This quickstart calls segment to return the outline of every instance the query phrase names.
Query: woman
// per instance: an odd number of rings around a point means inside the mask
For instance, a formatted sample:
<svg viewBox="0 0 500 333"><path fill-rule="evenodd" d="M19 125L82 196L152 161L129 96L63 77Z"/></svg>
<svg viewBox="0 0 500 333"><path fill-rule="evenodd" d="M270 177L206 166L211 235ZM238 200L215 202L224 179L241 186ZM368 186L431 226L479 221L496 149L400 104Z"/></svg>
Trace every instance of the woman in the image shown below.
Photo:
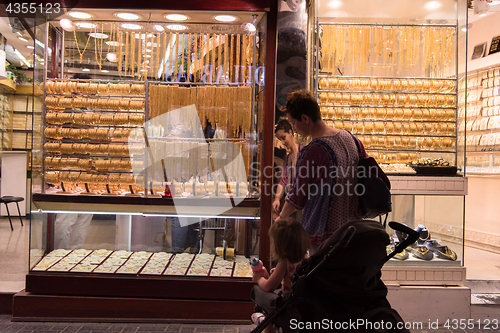
<svg viewBox="0 0 500 333"><path fill-rule="evenodd" d="M282 174L281 178L276 190L275 198L273 204L273 209L276 214L280 214L281 200L284 196L286 192L288 192L295 177L295 170L298 153L302 147L302 145L298 145L295 141L293 135L294 134L291 126L288 120L280 120L275 128L275 136L286 148L289 152L285 157L283 161Z"/></svg>
<svg viewBox="0 0 500 333"><path fill-rule="evenodd" d="M348 222L361 219L362 215L358 208L358 198L355 192L355 186L357 181L356 172L360 156L365 156L365 152L362 144L358 139L359 151L355 142L356 138L346 130L329 127L321 118L319 105L310 92L302 91L289 93L285 111L288 119L294 130L304 137L311 136L312 141L302 149L297 160L296 177L287 196L282 210L278 218L286 218L296 210L303 209L301 223L310 236L312 247L312 252L337 229Z"/></svg>

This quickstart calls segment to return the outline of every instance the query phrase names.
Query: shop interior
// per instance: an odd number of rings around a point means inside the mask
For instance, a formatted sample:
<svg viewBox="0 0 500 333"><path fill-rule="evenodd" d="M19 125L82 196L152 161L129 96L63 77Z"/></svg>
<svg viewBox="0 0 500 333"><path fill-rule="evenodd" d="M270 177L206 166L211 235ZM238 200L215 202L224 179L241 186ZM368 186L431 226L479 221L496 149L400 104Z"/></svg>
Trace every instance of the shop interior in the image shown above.
<svg viewBox="0 0 500 333"><path fill-rule="evenodd" d="M120 18L116 10L89 10L77 17L67 14L50 20L50 34L42 24L30 30L7 18L0 18L0 28L7 65L1 88L1 161L29 175L20 186L11 186L2 170L2 195L18 195L26 198L21 204L22 215L32 212L22 228L14 215L12 232L3 206L0 227L0 265L10 269L0 272L0 291L21 291L28 273L107 273L128 275L233 278L249 283L251 275L248 257L261 256L260 179L251 169L254 162L262 162L263 88L265 57L265 12L225 12L220 14L236 17L236 22L216 21L212 12L189 12L184 23L178 16L170 22L168 11L135 10L128 18ZM408 13L361 13L358 0L342 6L340 1L320 1L311 15L318 33L308 40L308 85L318 98L323 119L333 127L344 128L359 136L366 149L395 181L394 209L388 218L414 227L425 225L432 238L456 254L455 260L434 257L428 261L411 254L404 258L392 259L388 267L466 267L466 280L500 281L500 228L495 213L500 164L500 53L492 52L500 20L494 3L485 13L468 9L468 20L457 16L456 1L440 1L441 8L407 7ZM453 195L405 192L401 186L404 177L419 177L417 168L439 162L444 169L453 169L461 180L466 177L466 190ZM83 226L84 240L55 234L65 212L79 212L87 221ZM159 211L148 203L169 200L176 206L180 220L171 210ZM121 213L116 203L125 207L132 199L143 203ZM98 202L104 205L95 214L90 207ZM45 50L44 45L58 45L57 52Z"/></svg>

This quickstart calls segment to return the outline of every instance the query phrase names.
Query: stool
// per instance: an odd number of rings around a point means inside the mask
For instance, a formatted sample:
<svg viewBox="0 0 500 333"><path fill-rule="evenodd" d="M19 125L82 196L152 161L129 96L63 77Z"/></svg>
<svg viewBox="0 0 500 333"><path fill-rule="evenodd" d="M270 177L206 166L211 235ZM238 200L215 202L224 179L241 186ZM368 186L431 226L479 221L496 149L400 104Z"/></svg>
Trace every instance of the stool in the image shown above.
<svg viewBox="0 0 500 333"><path fill-rule="evenodd" d="M9 220L12 232L13 231L13 227L9 210L8 206L8 202L9 203L15 202L17 206L18 211L21 224L23 227L23 222L21 216L19 205L18 203L25 200L24 199L23 197L6 196L2 196L0 199L0 203L4 203L6 208L9 219Z"/></svg>

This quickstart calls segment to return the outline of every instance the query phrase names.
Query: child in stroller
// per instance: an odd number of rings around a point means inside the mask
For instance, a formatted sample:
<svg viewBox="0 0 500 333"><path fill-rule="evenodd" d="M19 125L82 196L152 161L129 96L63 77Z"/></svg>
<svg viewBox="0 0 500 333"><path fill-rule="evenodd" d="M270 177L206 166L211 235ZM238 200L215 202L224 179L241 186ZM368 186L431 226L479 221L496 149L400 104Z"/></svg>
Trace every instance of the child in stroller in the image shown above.
<svg viewBox="0 0 500 333"><path fill-rule="evenodd" d="M253 272L253 280L264 292L273 292L278 288L281 282L281 297L291 290L291 281L290 276L294 273L297 266L303 259L307 257L307 250L309 247L309 236L298 221L289 217L289 218L277 220L269 230L269 234L271 245L271 251L273 259L278 260L276 267L271 269L269 277L265 267L259 272ZM257 312L252 315L252 321L259 323L263 318L263 314ZM272 327L268 326L264 332L272 332Z"/></svg>
<svg viewBox="0 0 500 333"><path fill-rule="evenodd" d="M265 292L259 286L254 286L251 297L266 313L266 319L251 332L257 333L271 323L281 328L283 332L406 332L402 318L392 309L386 297L387 289L381 279L381 269L385 262L417 239L419 233L401 224L392 221L389 226L408 235L405 241L401 242L391 254L387 255L386 247L389 243L389 237L382 224L369 220L350 222L338 230L326 241L318 249L311 257L304 260L296 269L296 275L292 277L292 289L283 297L275 296Z"/></svg>

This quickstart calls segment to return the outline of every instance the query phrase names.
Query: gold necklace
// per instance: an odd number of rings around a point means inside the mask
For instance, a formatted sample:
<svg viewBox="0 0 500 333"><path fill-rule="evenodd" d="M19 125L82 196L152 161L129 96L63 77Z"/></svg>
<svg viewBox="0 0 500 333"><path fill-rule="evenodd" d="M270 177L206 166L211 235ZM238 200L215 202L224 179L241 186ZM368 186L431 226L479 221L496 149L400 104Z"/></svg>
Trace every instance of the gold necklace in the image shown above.
<svg viewBox="0 0 500 333"><path fill-rule="evenodd" d="M75 41L79 55L80 55L80 62L84 61L83 60L83 54L85 53L85 49L86 50L90 40L90 34L88 37L85 47L82 52L80 50L76 34L76 30L74 30L74 35Z"/></svg>

